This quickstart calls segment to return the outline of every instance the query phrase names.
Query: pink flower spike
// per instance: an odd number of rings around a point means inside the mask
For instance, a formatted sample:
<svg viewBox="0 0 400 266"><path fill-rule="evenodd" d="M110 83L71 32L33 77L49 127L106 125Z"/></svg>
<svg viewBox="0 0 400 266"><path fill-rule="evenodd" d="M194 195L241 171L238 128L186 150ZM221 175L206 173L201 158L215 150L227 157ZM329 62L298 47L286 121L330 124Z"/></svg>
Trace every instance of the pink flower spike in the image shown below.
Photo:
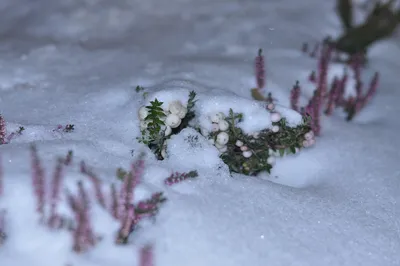
<svg viewBox="0 0 400 266"><path fill-rule="evenodd" d="M0 209L0 246L4 243L7 237L6 233L5 218L6 214L6 210L2 209Z"/></svg>
<svg viewBox="0 0 400 266"><path fill-rule="evenodd" d="M1 114L0 115L0 145L2 144L6 144L6 134L7 136L6 124L5 120Z"/></svg>
<svg viewBox="0 0 400 266"><path fill-rule="evenodd" d="M170 177L166 178L164 181L165 185L170 186L174 184L179 183L183 181L188 179L197 177L198 175L197 171L194 170L187 173L182 173L176 172L175 174L171 174Z"/></svg>
<svg viewBox="0 0 400 266"><path fill-rule="evenodd" d="M290 100L291 104L291 108L296 111L298 111L299 110L298 101L299 103L300 91L299 81L296 81L296 82L291 91L291 96Z"/></svg>
<svg viewBox="0 0 400 266"><path fill-rule="evenodd" d="M368 103L372 98L375 94L378 86L379 80L379 74L377 71L374 75L373 79L371 81L370 86L366 94L363 99L363 103L364 105Z"/></svg>
<svg viewBox="0 0 400 266"><path fill-rule="evenodd" d="M30 148L31 150L31 160L32 178L33 186L35 191L35 195L37 199L37 211L40 215L42 220L44 219L44 215L45 195L45 176L37 151L36 146L32 144Z"/></svg>
<svg viewBox="0 0 400 266"><path fill-rule="evenodd" d="M119 204L117 192L115 186L115 184L111 184L111 204L110 211L112 215L115 219L120 219Z"/></svg>
<svg viewBox="0 0 400 266"><path fill-rule="evenodd" d="M127 243L128 238L131 231L135 222L136 215L135 214L135 208L133 204L129 204L128 208L123 221L121 224L121 228L120 228L116 242L120 244L125 243Z"/></svg>
<svg viewBox="0 0 400 266"><path fill-rule="evenodd" d="M61 186L63 174L63 160L58 158L54 173L53 178L51 185L51 195L50 202L51 206L50 213L50 217L48 223L51 228L56 228L59 221L59 217L56 212L57 204L59 203L60 197L59 197Z"/></svg>
<svg viewBox="0 0 400 266"><path fill-rule="evenodd" d="M147 245L143 247L142 247L140 251L140 259L139 266L154 266L154 259L153 248L151 245Z"/></svg>
<svg viewBox="0 0 400 266"><path fill-rule="evenodd" d="M262 54L262 49L259 49L257 57L255 59L255 71L256 77L257 87L260 91L265 85L265 64L264 57Z"/></svg>

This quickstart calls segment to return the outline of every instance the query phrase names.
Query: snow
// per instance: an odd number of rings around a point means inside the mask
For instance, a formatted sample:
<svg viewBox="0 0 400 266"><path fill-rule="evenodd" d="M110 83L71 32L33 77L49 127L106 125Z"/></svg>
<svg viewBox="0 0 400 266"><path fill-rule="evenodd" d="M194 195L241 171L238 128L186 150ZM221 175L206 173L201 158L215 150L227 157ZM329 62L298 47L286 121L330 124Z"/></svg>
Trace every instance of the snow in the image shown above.
<svg viewBox="0 0 400 266"><path fill-rule="evenodd" d="M250 99L250 89L255 86L253 61L258 48L263 48L266 58L267 88L278 101L277 108L295 124L299 117L283 107L288 105L290 90L296 80L307 80L309 73L317 68L317 62L299 52L303 40L313 43L326 36L340 33L340 24L333 11L334 1L250 1L246 2L174 0L170 1L102 0L34 1L24 0L4 0L0 5L2 20L0 27L0 113L6 118L10 132L23 125L26 131L6 145L0 145L0 154L4 168L4 194L0 199L0 208L7 208L7 241L0 248L0 265L15 266L67 266L81 266L138 265L138 251L143 244L152 243L155 250L155 265L196 266L288 265L309 266L400 265L400 210L397 205L400 200L400 173L398 165L400 142L398 73L400 58L399 38L388 39L371 48L369 67L363 79L369 81L376 70L381 72L381 84L373 101L350 124L337 114L322 119L322 134L315 147L303 150L300 154L277 159L271 176L259 178L230 175L218 156L218 150L193 130L186 129L169 140L168 159L159 162L136 138L140 135L138 109L150 98L156 96L166 100L187 100L188 92L195 90L200 98L195 110L205 124L207 114L216 111L228 112L233 103L235 112L243 111L248 119L242 126L250 131L270 126L266 111ZM168 200L162 207L155 224L145 224L127 246L114 246L113 237L119 225L103 210L94 203L91 216L95 231L105 238L86 254L73 254L71 235L64 231L51 231L38 223L30 176L29 144L36 143L48 177L52 176L57 157L66 155L68 150L74 150L74 162L65 175L64 185L74 192L77 180L87 181L79 172L78 163L83 159L107 185L120 182L115 177L115 168L129 169L129 164L144 150L147 154L143 181L136 193L136 200L142 199L154 192L163 191ZM172 172L198 170L199 178L168 187L162 183ZM54 132L58 124L64 125L75 124L74 133ZM137 85L144 86L149 93L146 99L134 90ZM65 215L72 215L64 199L58 210ZM332 71L339 74L342 69L333 65ZM311 96L312 86L304 95Z"/></svg>

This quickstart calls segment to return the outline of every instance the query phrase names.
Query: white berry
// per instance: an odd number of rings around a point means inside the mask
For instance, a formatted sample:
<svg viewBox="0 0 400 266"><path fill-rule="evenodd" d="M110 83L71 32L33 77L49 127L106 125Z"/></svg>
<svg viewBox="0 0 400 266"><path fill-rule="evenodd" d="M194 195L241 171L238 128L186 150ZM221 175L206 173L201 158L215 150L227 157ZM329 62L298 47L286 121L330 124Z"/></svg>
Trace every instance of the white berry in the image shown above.
<svg viewBox="0 0 400 266"><path fill-rule="evenodd" d="M170 126L166 126L165 131L165 136L169 136L172 132L172 128Z"/></svg>
<svg viewBox="0 0 400 266"><path fill-rule="evenodd" d="M275 112L276 113L271 113L270 117L272 122L279 122L281 120L281 116L280 114Z"/></svg>
<svg viewBox="0 0 400 266"><path fill-rule="evenodd" d="M273 131L271 132L277 133L279 130L279 126L273 126L271 130Z"/></svg>
<svg viewBox="0 0 400 266"><path fill-rule="evenodd" d="M221 132L217 135L216 142L222 145L224 145L228 143L229 139L229 135L225 132Z"/></svg>
<svg viewBox="0 0 400 266"><path fill-rule="evenodd" d="M306 140L310 140L313 139L314 135L312 131L308 132L304 135L304 136Z"/></svg>
<svg viewBox="0 0 400 266"><path fill-rule="evenodd" d="M242 153L243 157L248 158L252 156L252 152L250 151L245 151Z"/></svg>
<svg viewBox="0 0 400 266"><path fill-rule="evenodd" d="M187 112L187 108L183 106L182 106L180 110L177 114L180 119L182 119L186 116Z"/></svg>
<svg viewBox="0 0 400 266"><path fill-rule="evenodd" d="M268 164L273 165L274 165L276 160L275 157L271 157L273 156L269 157L268 156L267 162Z"/></svg>
<svg viewBox="0 0 400 266"><path fill-rule="evenodd" d="M216 132L219 131L219 125L215 123L213 123L212 126L212 132Z"/></svg>
<svg viewBox="0 0 400 266"><path fill-rule="evenodd" d="M179 126L181 122L181 119L175 114L169 114L166 118L165 122L167 126L170 126L171 128L175 128Z"/></svg>
<svg viewBox="0 0 400 266"><path fill-rule="evenodd" d="M181 110L183 106L180 101L174 101L169 104L168 109L169 110L171 114L178 114Z"/></svg>
<svg viewBox="0 0 400 266"><path fill-rule="evenodd" d="M267 105L267 109L269 110L273 110L275 107L276 106L272 103L270 103Z"/></svg>
<svg viewBox="0 0 400 266"><path fill-rule="evenodd" d="M242 141L238 140L237 140L235 144L238 148L239 147L243 146L244 143Z"/></svg>
<svg viewBox="0 0 400 266"><path fill-rule="evenodd" d="M221 131L225 131L228 130L229 126L229 123L225 120L220 120L218 124L219 128Z"/></svg>
<svg viewBox="0 0 400 266"><path fill-rule="evenodd" d="M247 151L248 149L248 147L246 146L242 146L240 147L241 151Z"/></svg>
<svg viewBox="0 0 400 266"><path fill-rule="evenodd" d="M148 115L149 114L148 109L144 106L143 106L139 108L138 115L140 120L144 120Z"/></svg>

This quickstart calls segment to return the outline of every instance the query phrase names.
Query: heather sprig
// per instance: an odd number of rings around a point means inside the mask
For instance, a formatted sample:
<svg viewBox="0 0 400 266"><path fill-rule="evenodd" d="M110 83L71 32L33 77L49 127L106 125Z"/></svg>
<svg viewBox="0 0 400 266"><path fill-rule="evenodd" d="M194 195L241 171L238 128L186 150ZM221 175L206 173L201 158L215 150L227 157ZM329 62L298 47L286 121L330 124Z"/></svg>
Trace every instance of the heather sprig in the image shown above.
<svg viewBox="0 0 400 266"><path fill-rule="evenodd" d="M140 249L139 262L139 266L154 266L154 262L153 247L152 245L145 245Z"/></svg>
<svg viewBox="0 0 400 266"><path fill-rule="evenodd" d="M60 124L58 125L57 125L56 129L52 130L58 132L62 132L69 133L74 131L75 129L75 128L74 124L67 124L64 126Z"/></svg>
<svg viewBox="0 0 400 266"><path fill-rule="evenodd" d="M291 108L296 111L299 111L299 107L298 105L300 94L300 88L299 81L296 81L296 82L292 89L291 94L290 102L291 104Z"/></svg>
<svg viewBox="0 0 400 266"><path fill-rule="evenodd" d="M164 118L166 117L162 107L163 102L161 102L157 99L153 100L155 101L151 101L149 105L145 107L148 113L142 122L145 126L141 132L142 136L137 140L140 142L145 144L149 146L152 151L156 154L160 155L163 146L164 140L164 133L162 129L165 128Z"/></svg>
<svg viewBox="0 0 400 266"><path fill-rule="evenodd" d="M5 242L7 237L6 230L6 210L4 209L0 209L0 246Z"/></svg>
<svg viewBox="0 0 400 266"><path fill-rule="evenodd" d="M265 84L265 64L264 57L262 53L262 49L258 49L258 54L255 59L255 72L257 88L260 91L264 88Z"/></svg>
<svg viewBox="0 0 400 266"><path fill-rule="evenodd" d="M42 221L44 221L44 215L45 217L44 208L46 200L46 184L45 173L41 163L41 161L38 154L36 146L33 144L30 146L31 156L32 182L37 202L37 212L38 212L40 216Z"/></svg>
<svg viewBox="0 0 400 266"><path fill-rule="evenodd" d="M0 115L0 145L6 143L6 139L7 131L6 124L5 120L1 114Z"/></svg>
<svg viewBox="0 0 400 266"><path fill-rule="evenodd" d="M198 175L197 171L194 170L187 173L182 173L176 172L172 174L167 178L164 181L165 184L169 186L179 183L185 180L190 179L197 177L198 177Z"/></svg>

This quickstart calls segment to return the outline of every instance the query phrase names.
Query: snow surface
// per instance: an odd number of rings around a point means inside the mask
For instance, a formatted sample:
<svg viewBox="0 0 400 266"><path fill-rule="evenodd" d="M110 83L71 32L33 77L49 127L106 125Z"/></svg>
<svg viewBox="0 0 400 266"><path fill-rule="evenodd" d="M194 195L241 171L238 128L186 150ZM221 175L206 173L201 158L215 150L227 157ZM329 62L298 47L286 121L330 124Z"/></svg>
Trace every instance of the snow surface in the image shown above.
<svg viewBox="0 0 400 266"><path fill-rule="evenodd" d="M159 89L179 89L213 93L215 98L236 99L243 104L250 99L250 88L254 87L253 61L257 48L263 48L267 59L267 88L281 105L288 106L290 89L296 80L306 79L318 62L305 56L299 50L303 41L317 42L327 34L334 35L340 33L340 24L333 12L334 1L307 0L294 2L289 0L270 1L114 0L75 0L53 1L3 0L0 4L1 21L0 28L0 113L6 118L10 132L25 126L25 133L7 145L0 146L5 175L5 194L0 200L0 207L7 207L7 242L0 249L0 266L38 266L84 266L137 265L138 248L145 243L154 243L156 266L223 266L336 265L391 266L400 265L400 169L398 165L400 144L399 96L400 38L377 43L370 52L370 68L366 74L368 81L376 69L381 72L381 84L374 100L350 124L344 121L340 112L323 120L323 132L315 147L305 150L300 154L279 159L268 181L236 175L230 177L217 152L208 142L189 142L187 137L197 134L189 129L170 139L169 159L159 162L148 153L143 183L137 193L137 200L157 191L164 191L169 201L162 208L155 225L148 225L125 247L114 246L112 239L118 225L102 210L94 205L92 212L95 230L105 238L98 246L86 254L78 255L71 252L71 235L65 232L51 232L38 224L30 178L29 143L35 141L50 178L57 157L65 155L70 148L75 152L75 163L84 159L105 182L118 182L114 176L116 167L128 168L132 159L145 148L135 140L140 133L137 110L145 101L134 89L136 85ZM187 171L197 169L200 176L195 180L169 187L163 186L163 179L173 171ZM66 172L65 185L72 189L76 181L82 178L76 165ZM74 123L76 130L71 133L52 132L56 125ZM59 209L60 213L71 214L65 203ZM212 97L206 109L211 108Z"/></svg>

